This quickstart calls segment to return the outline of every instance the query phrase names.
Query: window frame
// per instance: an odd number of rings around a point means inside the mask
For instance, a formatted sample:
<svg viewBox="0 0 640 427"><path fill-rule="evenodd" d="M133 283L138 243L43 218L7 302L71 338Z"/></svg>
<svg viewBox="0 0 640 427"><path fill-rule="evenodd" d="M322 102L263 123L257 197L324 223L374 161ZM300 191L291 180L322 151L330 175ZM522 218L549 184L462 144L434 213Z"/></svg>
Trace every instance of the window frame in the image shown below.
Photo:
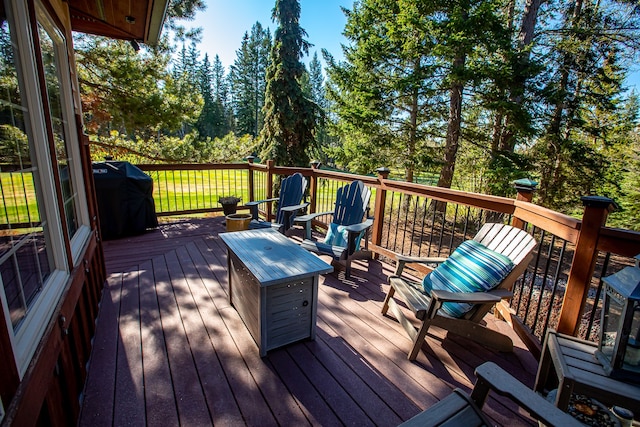
<svg viewBox="0 0 640 427"><path fill-rule="evenodd" d="M69 165L69 172L72 176L73 190L76 195L75 207L77 218L78 228L70 241L73 265L76 265L91 233L90 218L82 168L82 155L75 122L74 102L72 86L71 65L68 55L68 42L63 30L57 25L41 1L36 1L36 26L41 24L53 42L58 62L57 69L60 87L61 110L63 115L65 129L67 154L71 161ZM61 220L66 220L64 216L64 206L60 210ZM53 158L51 162L57 163L57 159ZM40 43L39 35L35 42Z"/></svg>
<svg viewBox="0 0 640 427"><path fill-rule="evenodd" d="M76 125L76 119L73 108L72 85L67 35L55 22L50 13L39 0L31 3L35 8L35 14L30 13L28 0L0 0L5 2L8 23L17 51L15 61L23 102L26 107L25 123L33 148L32 158L38 171L37 178L40 190L38 194L43 232L48 234L47 245L52 261L51 271L42 290L28 307L24 318L14 331L4 289L0 289L0 297L14 359L20 379L22 379L53 316L63 294L70 282L72 266L78 265L91 235L90 220L82 167L82 155ZM60 64L59 75L63 118L69 138L68 146L70 162L69 172L74 174L78 228L72 239L68 238L61 223L65 220L63 207L59 205L60 184L55 182L55 170L58 166L57 160L51 150L50 139L51 130L46 119L46 114L51 114L44 99L48 95L42 92L41 77L42 60L37 47L40 42L39 36L33 30L44 20L63 36L59 43L54 43ZM70 252L72 261L67 260Z"/></svg>

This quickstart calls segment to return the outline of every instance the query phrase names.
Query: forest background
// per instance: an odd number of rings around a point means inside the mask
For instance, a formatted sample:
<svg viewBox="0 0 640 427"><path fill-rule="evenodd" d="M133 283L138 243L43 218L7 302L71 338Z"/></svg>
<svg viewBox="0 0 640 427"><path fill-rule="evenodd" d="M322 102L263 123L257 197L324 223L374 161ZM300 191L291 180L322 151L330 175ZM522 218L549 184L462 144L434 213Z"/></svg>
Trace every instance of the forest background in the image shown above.
<svg viewBox="0 0 640 427"><path fill-rule="evenodd" d="M638 95L623 85L640 51L640 9L636 1L475 0L433 1L399 0L359 0L345 10L344 48L337 61L331 51L314 52L297 81L312 113L302 164L312 157L328 167L367 174L381 166L390 167L394 178L481 193L513 196L512 180L527 177L540 183L534 202L571 215L581 214L580 196L592 194L612 197L620 207L607 224L640 231L640 139L638 133ZM95 161L106 155L135 163L238 162L250 154L284 165L290 162L269 151L270 133L264 129L268 69L273 60L274 32L258 21L244 35L232 66L224 67L219 57L201 53L201 29L184 26L207 6L200 0L171 1L162 43L136 51L129 43L78 34L75 41L86 129L90 136ZM301 43L300 60L308 53L309 44Z"/></svg>

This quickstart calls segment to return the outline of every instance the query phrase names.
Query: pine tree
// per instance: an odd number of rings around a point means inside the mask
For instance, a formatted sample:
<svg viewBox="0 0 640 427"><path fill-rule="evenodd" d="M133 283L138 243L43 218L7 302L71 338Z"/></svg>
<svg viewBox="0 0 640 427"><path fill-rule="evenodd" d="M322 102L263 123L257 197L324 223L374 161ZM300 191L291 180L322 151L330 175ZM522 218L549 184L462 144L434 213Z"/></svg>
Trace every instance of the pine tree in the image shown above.
<svg viewBox="0 0 640 427"><path fill-rule="evenodd" d="M269 52L271 48L271 36L268 29L263 29L261 23L257 22L253 26L250 33L245 33L242 42L241 47L237 52L237 56L232 69L237 133L257 136L263 124L263 116L262 109L264 105L264 98L266 83L266 70L269 59Z"/></svg>
<svg viewBox="0 0 640 427"><path fill-rule="evenodd" d="M216 114L220 115L214 119L219 125L214 132L214 137L223 137L232 131L233 117L233 109L229 97L229 92L228 77L225 73L224 67L218 55L216 55L212 67L212 88L214 100L216 107Z"/></svg>
<svg viewBox="0 0 640 427"><path fill-rule="evenodd" d="M608 167L605 154L615 135L608 133L605 120L594 121L595 114L612 117L620 114L620 99L623 94L622 83L625 73L622 66L624 49L637 43L637 39L627 30L638 26L638 13L628 13L627 8L634 8L622 2L604 2L584 0L576 2L562 12L562 31L550 33L545 40L551 51L546 63L545 84L541 100L549 114L544 117L544 133L536 142L533 151L540 182L539 194L540 204L553 209L563 209L577 204L580 196L591 192L594 185L603 181Z"/></svg>
<svg viewBox="0 0 640 427"><path fill-rule="evenodd" d="M315 52L309 64L309 74L310 97L316 105L318 113L318 125L316 133L316 147L313 153L316 159L328 164L328 158L325 153L325 148L329 148L334 141L330 136L328 131L329 109L329 103L326 96L325 79L323 74L322 65L318 57L317 52Z"/></svg>
<svg viewBox="0 0 640 427"><path fill-rule="evenodd" d="M275 159L276 164L287 166L308 166L309 161L308 149L314 141L314 132L316 125L315 105L311 100L305 97L300 85L300 81L305 69L300 59L308 53L309 43L304 39L306 32L299 26L300 6L298 0L277 0L273 12L273 20L278 23L271 53L271 62L267 70L267 85L264 110L265 114L264 125L260 136L263 146L263 158Z"/></svg>

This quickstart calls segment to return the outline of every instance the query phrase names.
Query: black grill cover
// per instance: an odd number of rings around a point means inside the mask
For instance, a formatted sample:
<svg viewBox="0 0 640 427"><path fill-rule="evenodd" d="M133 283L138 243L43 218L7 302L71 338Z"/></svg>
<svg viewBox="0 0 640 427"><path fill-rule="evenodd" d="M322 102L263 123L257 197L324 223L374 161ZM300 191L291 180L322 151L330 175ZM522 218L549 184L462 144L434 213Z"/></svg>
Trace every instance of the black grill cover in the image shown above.
<svg viewBox="0 0 640 427"><path fill-rule="evenodd" d="M117 161L93 162L93 174L95 183L101 230L103 239L111 239L144 233L148 228L153 228L158 226L153 197L153 179L141 170L128 162Z"/></svg>

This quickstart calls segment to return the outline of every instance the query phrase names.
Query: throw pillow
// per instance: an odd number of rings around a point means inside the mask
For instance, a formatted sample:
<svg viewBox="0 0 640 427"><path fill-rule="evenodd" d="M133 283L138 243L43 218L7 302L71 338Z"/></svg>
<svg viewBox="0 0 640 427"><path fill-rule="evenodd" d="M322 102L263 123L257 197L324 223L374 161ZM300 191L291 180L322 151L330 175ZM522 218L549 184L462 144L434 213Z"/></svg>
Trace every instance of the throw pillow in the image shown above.
<svg viewBox="0 0 640 427"><path fill-rule="evenodd" d="M483 292L491 290L499 284L509 273L513 269L514 265L508 257L496 252L473 240L468 240L459 245L446 261L440 265L425 277L423 281L423 286L426 292L430 293L432 289L436 289L454 292ZM447 314L454 317L460 317L472 308L472 304L445 302L441 309Z"/></svg>
<svg viewBox="0 0 640 427"><path fill-rule="evenodd" d="M333 246L347 247L348 232L345 226L334 224L336 223L330 223L325 238L324 243ZM362 233L360 233L355 240L355 251L359 250Z"/></svg>

